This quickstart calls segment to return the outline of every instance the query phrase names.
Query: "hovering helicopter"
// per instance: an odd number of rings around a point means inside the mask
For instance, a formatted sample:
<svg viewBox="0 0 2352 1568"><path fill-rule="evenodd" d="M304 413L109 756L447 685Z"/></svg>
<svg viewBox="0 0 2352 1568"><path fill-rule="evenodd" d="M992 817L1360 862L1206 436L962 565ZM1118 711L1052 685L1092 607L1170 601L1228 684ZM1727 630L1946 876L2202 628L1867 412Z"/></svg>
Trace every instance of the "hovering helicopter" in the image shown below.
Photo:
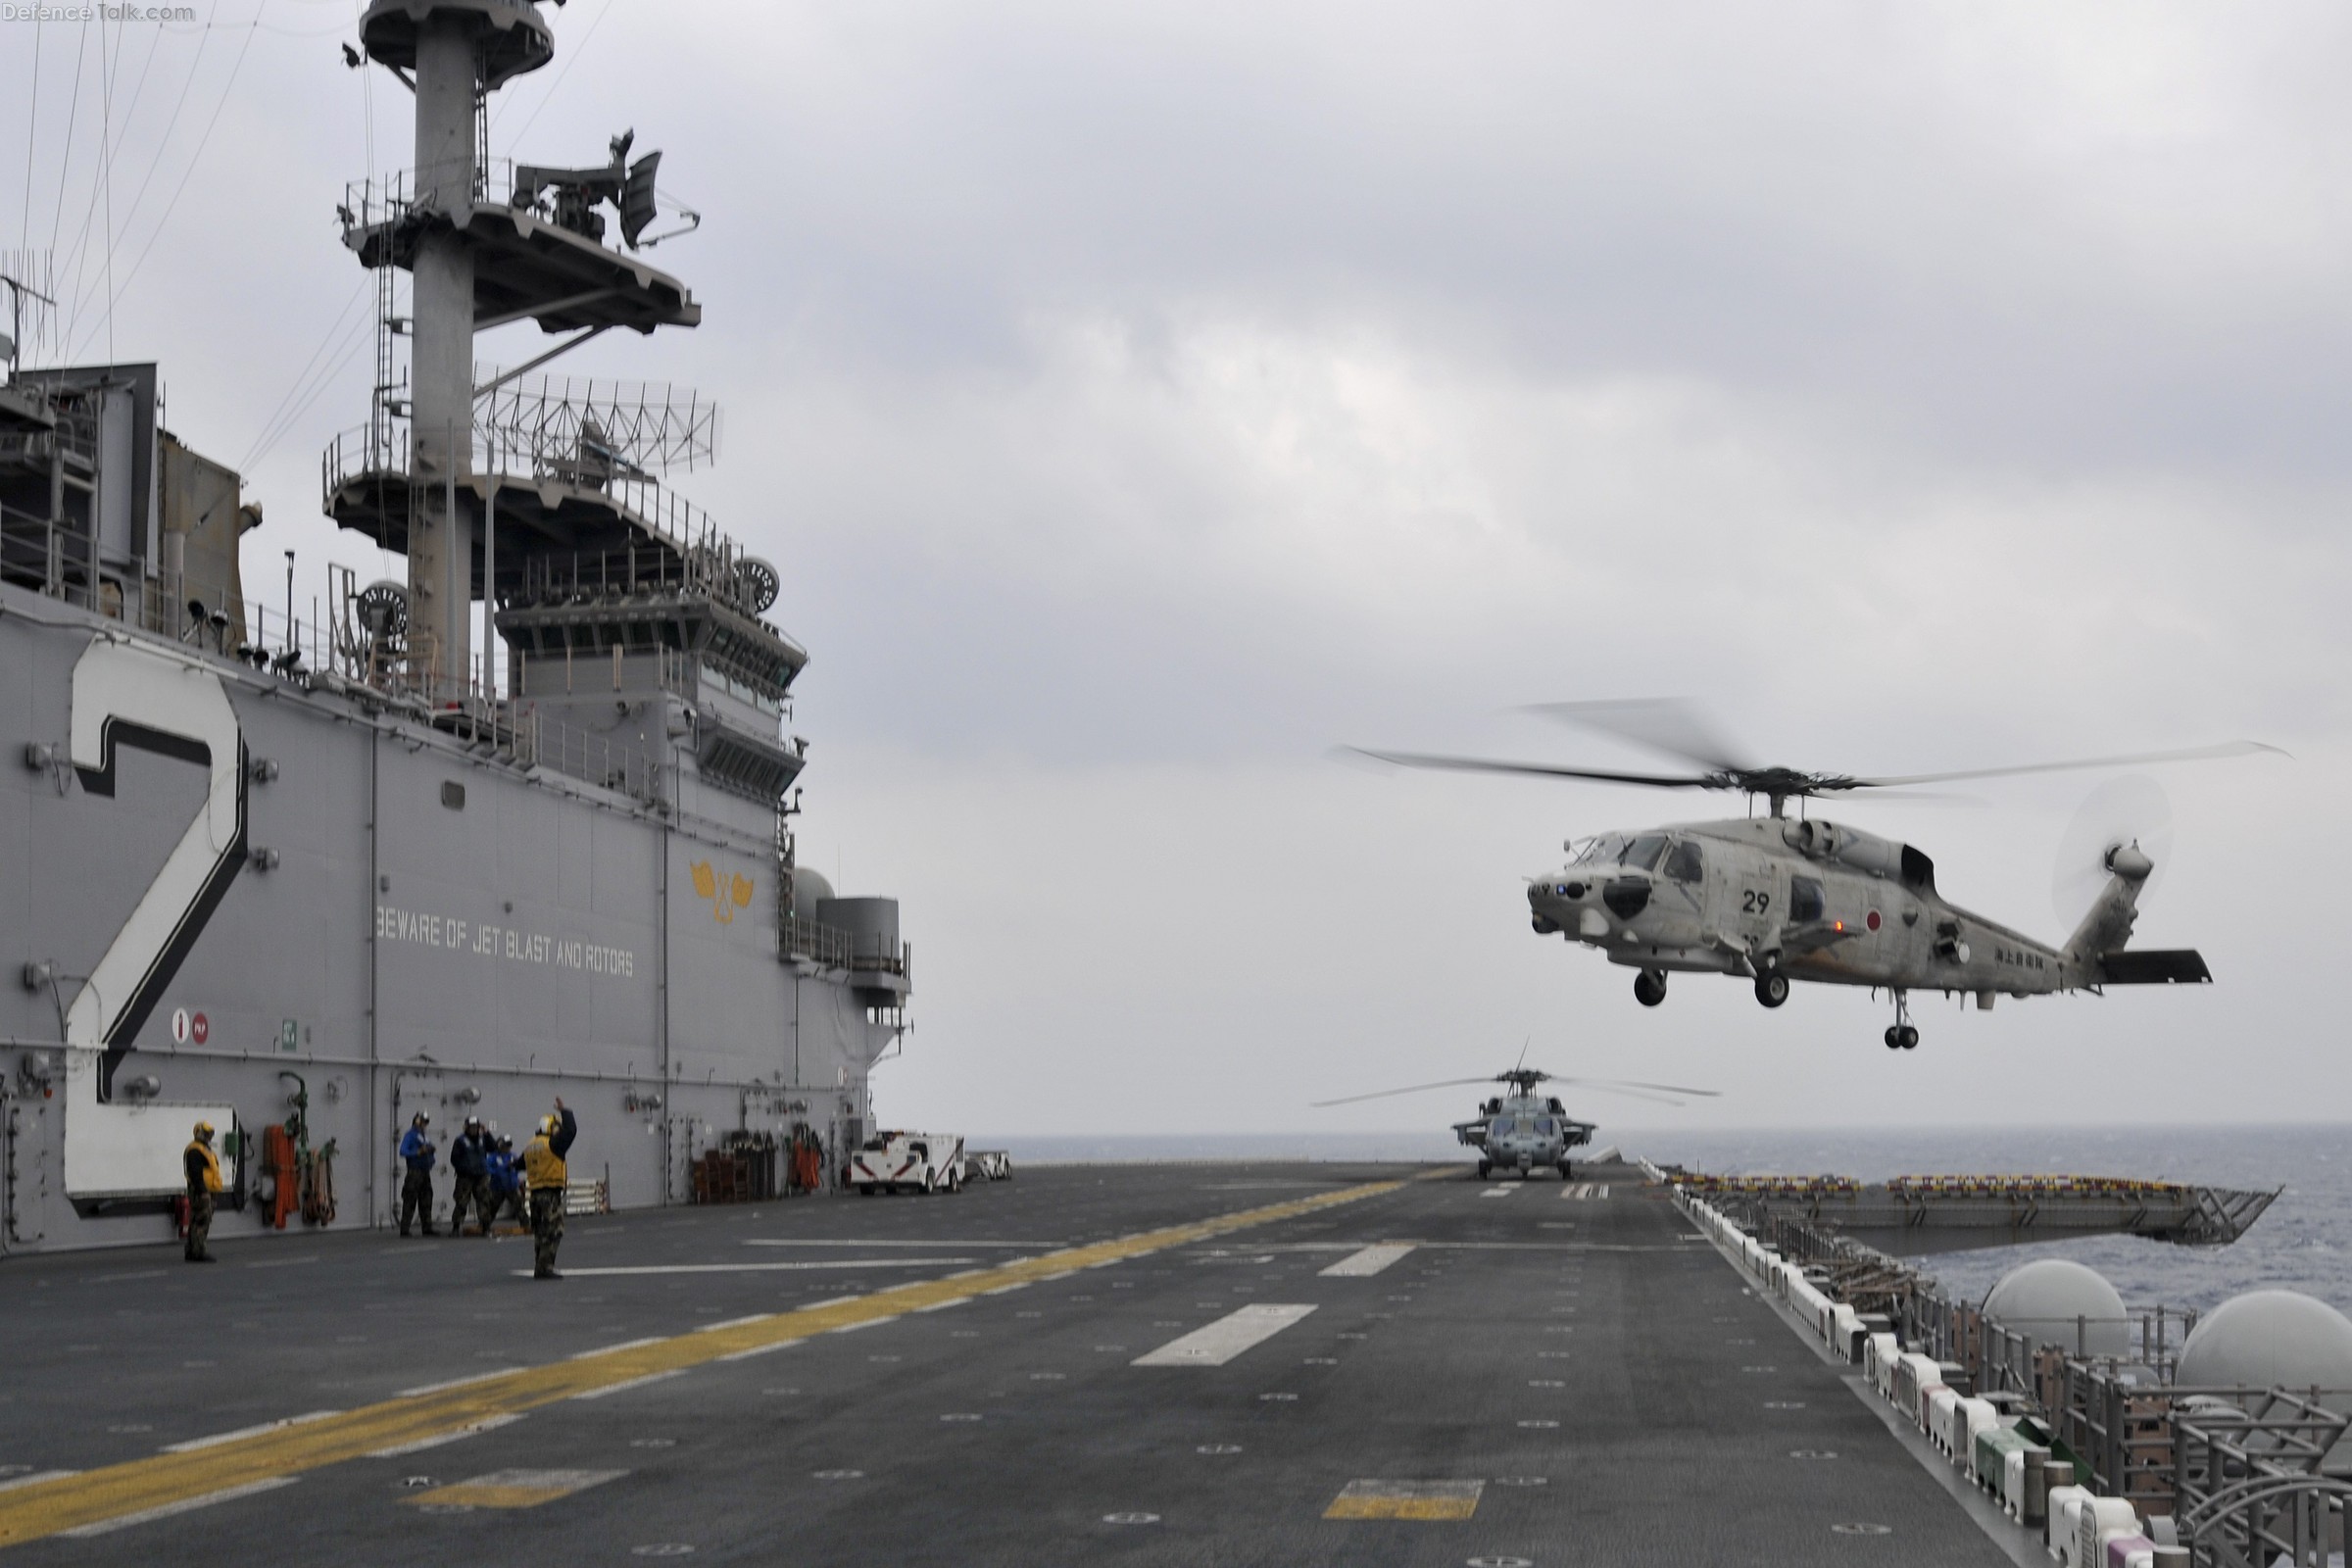
<svg viewBox="0 0 2352 1568"><path fill-rule="evenodd" d="M1635 968L1634 995L1644 1007L1662 1004L1673 971L1709 972L1749 978L1761 1005L1779 1008L1797 980L1886 989L1896 1011L1884 1040L1888 1049L1914 1050L1920 1038L1908 1011L1913 989L1974 996L1981 1010L2004 993L2016 998L2119 985L2211 983L2211 971L2195 950L2127 950L2140 893L2156 866L2134 837L2117 835L2098 851L2105 881L2074 934L2060 947L2038 941L1951 904L1936 892L1933 860L1914 847L1822 819L1788 818L1787 803L1828 795L2023 774L2247 756L2278 750L2246 740L2193 749L1984 769L1869 778L1740 763L1683 704L1641 701L1543 705L1532 711L1619 736L1697 764L1698 772L1663 774L1412 753L1358 751L1395 765L1609 782L1658 788L1742 791L1750 798L1750 817L1602 834L1566 844L1572 859L1561 869L1526 879L1533 929L1599 949L1610 961ZM1769 802L1769 816L1752 815L1757 798Z"/></svg>
<svg viewBox="0 0 2352 1568"><path fill-rule="evenodd" d="M1515 1172L1524 1181L1539 1167L1555 1168L1563 1182L1572 1178L1571 1150L1589 1144L1597 1125L1568 1116L1560 1100L1538 1093L1538 1086L1548 1081L1678 1105L1671 1094L1713 1098L1713 1091L1641 1082L1561 1077L1525 1066L1521 1064L1491 1077L1456 1079L1314 1102L1317 1108L1474 1084L1501 1083L1506 1091L1482 1102L1478 1117L1451 1124L1459 1143L1479 1150L1478 1175L1486 1181L1496 1168Z"/></svg>

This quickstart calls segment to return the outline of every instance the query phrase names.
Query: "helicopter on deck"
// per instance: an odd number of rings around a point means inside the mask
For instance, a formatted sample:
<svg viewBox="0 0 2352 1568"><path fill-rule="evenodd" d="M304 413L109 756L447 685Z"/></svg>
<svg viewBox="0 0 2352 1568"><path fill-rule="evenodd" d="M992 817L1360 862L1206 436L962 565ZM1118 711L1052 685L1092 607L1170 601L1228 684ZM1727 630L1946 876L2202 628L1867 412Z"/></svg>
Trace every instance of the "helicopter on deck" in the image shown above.
<svg viewBox="0 0 2352 1568"><path fill-rule="evenodd" d="M1494 1083L1505 1085L1504 1092L1482 1102L1477 1117L1451 1124L1459 1144L1479 1150L1478 1174L1485 1181L1497 1169L1527 1179L1539 1168L1553 1168L1564 1182L1572 1178L1571 1151L1590 1143L1597 1125L1568 1116L1560 1099L1540 1093L1539 1086L1549 1081L1679 1105L1669 1095L1713 1097L1713 1091L1627 1081L1564 1078L1522 1064L1491 1077L1450 1080L1315 1102L1316 1108L1447 1088Z"/></svg>
<svg viewBox="0 0 2352 1568"><path fill-rule="evenodd" d="M1932 858L1914 847L1820 818L1788 817L1786 804L1820 796L2022 774L2247 756L2278 750L2246 740L2196 749L1984 769L1869 778L1739 763L1683 704L1644 701L1550 704L1531 710L1677 756L1704 770L1688 774L1661 774L1425 754L1350 750L1389 764L1687 789L1737 790L1769 802L1769 816L1677 824L1568 841L1568 864L1525 880L1533 930L1599 949L1611 962L1635 968L1634 996L1645 1007L1662 1004L1673 972L1720 973L1750 979L1760 1004L1778 1008L1798 980L1886 989L1896 1010L1884 1042L1890 1049L1913 1050L1920 1038L1908 1015L1911 990L1974 997L1984 1010L2004 993L2014 998L2121 985L2211 983L2211 972L2196 950L2128 950L2140 894L2156 865L2134 837L2119 833L2099 846L2096 866L2105 883L2064 945L2043 943L1951 904L1937 893Z"/></svg>

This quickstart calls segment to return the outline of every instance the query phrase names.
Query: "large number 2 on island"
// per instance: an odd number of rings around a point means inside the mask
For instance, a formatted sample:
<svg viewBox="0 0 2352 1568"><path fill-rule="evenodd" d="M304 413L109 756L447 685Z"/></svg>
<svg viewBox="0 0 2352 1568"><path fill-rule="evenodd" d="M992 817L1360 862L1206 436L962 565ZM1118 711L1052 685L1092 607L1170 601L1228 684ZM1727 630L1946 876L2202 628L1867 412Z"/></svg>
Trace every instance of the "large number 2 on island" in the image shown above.
<svg viewBox="0 0 2352 1568"><path fill-rule="evenodd" d="M202 807L66 1011L66 1044L104 1052L100 1098L109 1093L114 1067L130 1046L247 858L246 755L239 722L218 673L195 662L99 635L74 666L72 701L71 758L84 792L92 796L115 797L119 749L135 748L206 767L210 781Z"/></svg>

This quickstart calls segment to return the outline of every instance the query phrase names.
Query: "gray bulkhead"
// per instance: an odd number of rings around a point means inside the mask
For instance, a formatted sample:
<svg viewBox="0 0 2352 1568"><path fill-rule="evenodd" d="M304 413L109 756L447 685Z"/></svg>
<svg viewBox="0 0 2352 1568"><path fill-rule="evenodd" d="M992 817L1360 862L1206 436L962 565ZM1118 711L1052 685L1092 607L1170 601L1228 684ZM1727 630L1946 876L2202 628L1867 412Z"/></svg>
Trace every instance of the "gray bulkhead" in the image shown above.
<svg viewBox="0 0 2352 1568"><path fill-rule="evenodd" d="M181 758L120 747L111 797L92 793L65 761L76 665L97 636L133 642L192 679L221 683L247 751L246 856L114 1068L110 1114L149 1107L146 1140L176 1154L197 1107L229 1106L248 1135L284 1118L294 1072L308 1083L311 1144L335 1140L339 1225L388 1223L397 1194L396 1130L421 1108L445 1138L473 1113L521 1140L558 1094L581 1114L574 1174L609 1178L615 1207L685 1200L691 1157L732 1129L782 1133L805 1121L834 1150L868 1123L867 1069L896 1036L906 987L903 956L855 974L843 954L806 940L816 910L786 939L790 900L772 808L695 784L691 733L662 747L670 800L643 801L468 745L359 694L313 689L153 639L43 596L0 586L0 706L10 750L0 770L0 1240L12 1250L158 1241L170 1234L153 1196L90 1199L87 1174L67 1191L65 1012L208 797L205 771ZM260 1229L259 1204L219 1219L224 1237Z"/></svg>

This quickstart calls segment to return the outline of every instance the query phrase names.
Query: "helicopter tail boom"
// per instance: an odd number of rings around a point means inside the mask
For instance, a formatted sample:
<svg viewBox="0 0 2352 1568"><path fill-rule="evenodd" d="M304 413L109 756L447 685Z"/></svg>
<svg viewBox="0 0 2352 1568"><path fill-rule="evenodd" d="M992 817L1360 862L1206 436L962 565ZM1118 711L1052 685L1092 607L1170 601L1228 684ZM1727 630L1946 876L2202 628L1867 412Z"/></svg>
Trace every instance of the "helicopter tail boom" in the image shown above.
<svg viewBox="0 0 2352 1568"><path fill-rule="evenodd" d="M2126 950L2136 920L2136 901L2155 866L2136 843L2110 846L2101 859L2109 877L2064 950L2061 962L2070 987L2119 985L2210 983L2213 978L2201 956L2193 950Z"/></svg>

